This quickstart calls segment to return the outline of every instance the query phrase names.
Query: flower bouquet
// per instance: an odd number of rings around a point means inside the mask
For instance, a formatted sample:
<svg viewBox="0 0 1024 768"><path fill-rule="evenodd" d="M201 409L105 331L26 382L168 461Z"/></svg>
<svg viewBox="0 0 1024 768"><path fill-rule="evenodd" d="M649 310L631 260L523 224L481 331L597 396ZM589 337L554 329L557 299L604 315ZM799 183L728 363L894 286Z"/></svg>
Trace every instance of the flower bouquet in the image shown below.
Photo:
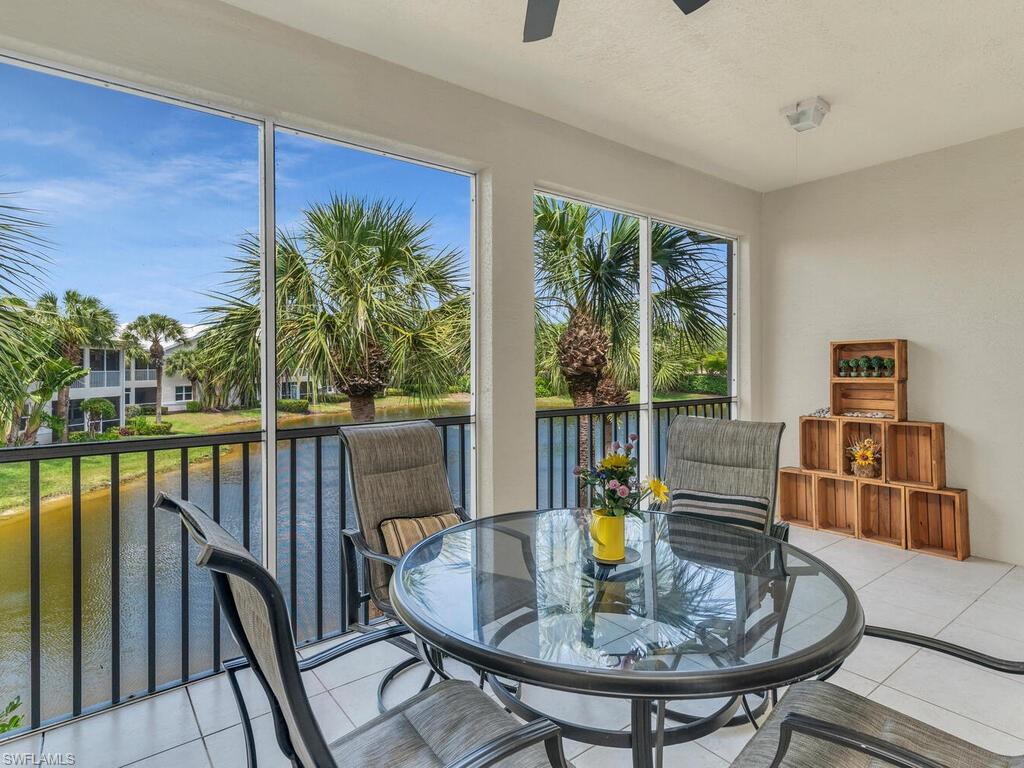
<svg viewBox="0 0 1024 768"><path fill-rule="evenodd" d="M880 474L881 446L869 437L851 444L847 451L850 458L852 471L855 476L863 478L877 478Z"/></svg>
<svg viewBox="0 0 1024 768"><path fill-rule="evenodd" d="M643 482L639 480L639 462L635 453L639 435L631 434L624 445L616 441L611 444L611 449L594 468L575 467L574 473L583 485L591 489L593 509L590 530L594 545L594 557L600 560L611 561L622 560L625 556L624 520L626 515L642 516L639 508L642 501L651 496L661 503L668 500L667 486L659 479L652 477Z"/></svg>

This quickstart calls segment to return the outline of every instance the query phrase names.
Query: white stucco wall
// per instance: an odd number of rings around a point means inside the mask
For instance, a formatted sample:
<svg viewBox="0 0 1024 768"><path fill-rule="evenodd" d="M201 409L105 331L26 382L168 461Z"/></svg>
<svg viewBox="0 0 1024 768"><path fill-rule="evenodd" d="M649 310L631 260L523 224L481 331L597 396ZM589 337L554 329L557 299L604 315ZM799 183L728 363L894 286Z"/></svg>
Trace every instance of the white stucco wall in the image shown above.
<svg viewBox="0 0 1024 768"><path fill-rule="evenodd" d="M739 236L737 360L743 415L757 416L757 371L751 367L760 337L750 318L757 315L757 256L760 195L452 85L272 23L216 2L187 0L5 0L0 47L253 114L264 115L295 128L307 128L384 149L390 149L478 172L478 296L477 437L478 510L484 514L534 506L534 462L532 192L536 185Z"/></svg>
<svg viewBox="0 0 1024 768"><path fill-rule="evenodd" d="M986 139L765 195L762 218L765 249L762 379L765 417L787 421L783 460L797 462L797 417L828 403L826 358L829 339L898 337L909 339L909 417L946 422L948 485L968 487L973 553L1016 563L1024 563L1024 512L1020 501L1024 460L1024 411L1020 396L1024 363L1024 129Z"/></svg>

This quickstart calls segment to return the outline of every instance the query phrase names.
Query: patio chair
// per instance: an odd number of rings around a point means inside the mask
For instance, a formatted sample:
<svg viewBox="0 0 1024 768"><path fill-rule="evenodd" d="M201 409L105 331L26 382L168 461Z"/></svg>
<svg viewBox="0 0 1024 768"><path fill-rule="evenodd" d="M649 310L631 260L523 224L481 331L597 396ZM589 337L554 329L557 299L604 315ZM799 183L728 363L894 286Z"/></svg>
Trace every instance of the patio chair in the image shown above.
<svg viewBox="0 0 1024 768"><path fill-rule="evenodd" d="M398 620L390 602L388 587L393 569L405 552L428 535L470 519L464 510L454 505L448 482L445 457L437 426L426 420L408 422L344 426L338 430L347 455L355 510L354 527L343 530L343 557L349 585L349 605L362 610L362 624L369 624L371 604L387 619ZM385 712L384 691L397 675L420 662L415 649L406 639L390 641L410 654L410 658L399 663L382 678L378 690L378 710ZM356 553L362 556L364 593L356 591ZM430 669L423 688L431 683L435 673Z"/></svg>
<svg viewBox="0 0 1024 768"><path fill-rule="evenodd" d="M732 764L733 768L868 768L887 764L907 768L1023 768L1024 756L1008 757L990 752L889 708L829 683L813 681L796 684L788 689L777 707ZM977 664L992 670L1024 676L1024 662L1003 660L929 637L901 631L868 626L865 635L912 644Z"/></svg>
<svg viewBox="0 0 1024 768"><path fill-rule="evenodd" d="M665 481L670 490L669 509L701 518L756 528L779 539L789 540L789 524L774 521L774 514L781 436L786 424L714 419L678 415L671 423L668 437Z"/></svg>
<svg viewBox="0 0 1024 768"><path fill-rule="evenodd" d="M245 658L225 665L239 709L249 768L257 767L253 730L236 677L239 670L250 667L269 698L278 746L295 768L335 768L339 766L386 766L390 768L484 768L491 765L507 768L570 768L563 753L558 726L544 719L522 725L470 682L449 680L427 689L333 743L327 743L315 718L300 674L372 643L409 632L404 626L390 626L377 635L360 635L307 659L298 661L283 593L274 578L236 540L194 504L161 494L156 503L156 509L176 514L200 549L197 565L210 569L220 608Z"/></svg>
<svg viewBox="0 0 1024 768"><path fill-rule="evenodd" d="M782 541L789 540L789 524L774 521L774 511L781 437L786 424L700 418L680 414L670 423L664 481L671 491L668 511L689 517L723 524L722 536L726 537L726 528L739 526L757 530ZM739 615L731 621L704 625L697 629L710 641L714 633L726 638L720 651L742 653L747 645L755 642L774 626L776 651L786 597L776 579L757 577L739 568L735 585ZM778 694L773 690L762 694L759 704L750 706L745 697L740 697L743 713L732 720L729 725L738 725L746 719L753 723L767 710L769 699L776 700ZM745 617L755 612L769 593L773 597L775 623L762 622L753 636L746 630ZM665 715L671 719L691 722L695 716L666 708ZM744 547L731 547L722 544L723 552L743 551ZM686 548L686 541L674 542L673 549ZM775 568L781 566L781 558L775 558ZM683 552L683 557L692 557L691 553Z"/></svg>

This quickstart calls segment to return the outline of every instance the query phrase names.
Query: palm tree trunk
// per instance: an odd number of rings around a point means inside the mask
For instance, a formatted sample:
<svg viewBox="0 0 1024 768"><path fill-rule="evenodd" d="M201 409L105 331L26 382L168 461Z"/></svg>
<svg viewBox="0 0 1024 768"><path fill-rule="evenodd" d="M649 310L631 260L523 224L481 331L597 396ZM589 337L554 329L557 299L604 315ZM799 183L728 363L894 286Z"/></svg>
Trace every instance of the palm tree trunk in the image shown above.
<svg viewBox="0 0 1024 768"><path fill-rule="evenodd" d="M156 367L156 393L155 416L155 423L160 425L162 418L162 405L163 383L163 366L161 360Z"/></svg>
<svg viewBox="0 0 1024 768"><path fill-rule="evenodd" d="M68 420L70 397L70 386L63 386L59 391L54 410L54 416L63 420L63 425L60 438L61 442L68 442L69 436L69 418Z"/></svg>
<svg viewBox="0 0 1024 768"><path fill-rule="evenodd" d="M579 467L586 468L592 463L590 447L593 415L587 414L579 414L577 418L578 461ZM584 387L571 388L571 395L574 408L580 409L593 407L595 403L595 389Z"/></svg>
<svg viewBox="0 0 1024 768"><path fill-rule="evenodd" d="M7 447L12 447L17 445L18 436L20 428L21 413L22 409L19 405L12 409L10 428L7 437Z"/></svg>
<svg viewBox="0 0 1024 768"><path fill-rule="evenodd" d="M349 395L351 413L354 422L360 423L371 422L375 421L375 398L371 395L353 395Z"/></svg>

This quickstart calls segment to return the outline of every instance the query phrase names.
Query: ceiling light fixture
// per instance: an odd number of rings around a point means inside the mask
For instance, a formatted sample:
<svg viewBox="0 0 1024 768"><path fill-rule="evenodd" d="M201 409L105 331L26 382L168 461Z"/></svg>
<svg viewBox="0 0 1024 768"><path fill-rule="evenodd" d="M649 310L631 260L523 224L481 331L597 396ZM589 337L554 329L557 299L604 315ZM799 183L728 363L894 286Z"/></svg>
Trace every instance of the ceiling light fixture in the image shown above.
<svg viewBox="0 0 1024 768"><path fill-rule="evenodd" d="M820 126L825 117L830 111L830 104L820 96L805 99L783 108L781 113L793 129L798 132L804 132Z"/></svg>

